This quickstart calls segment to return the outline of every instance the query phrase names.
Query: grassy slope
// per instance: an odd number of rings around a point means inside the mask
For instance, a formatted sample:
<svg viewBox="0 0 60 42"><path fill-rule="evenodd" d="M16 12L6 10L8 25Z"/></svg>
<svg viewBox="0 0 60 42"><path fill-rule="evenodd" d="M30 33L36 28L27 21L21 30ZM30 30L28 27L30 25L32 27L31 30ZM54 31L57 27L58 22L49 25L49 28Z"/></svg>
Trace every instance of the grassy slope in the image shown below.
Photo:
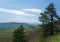
<svg viewBox="0 0 60 42"><path fill-rule="evenodd" d="M5 31L0 31L1 32L0 35L0 42L12 42L12 35L14 30L13 29L11 30L12 29ZM26 27L25 32L28 32L30 30L27 28Z"/></svg>
<svg viewBox="0 0 60 42"><path fill-rule="evenodd" d="M60 42L60 34L56 34L56 35L51 36L47 38L47 42Z"/></svg>
<svg viewBox="0 0 60 42"><path fill-rule="evenodd" d="M11 36L14 31L14 29L9 29L11 30L1 31L0 32L0 39L2 37L3 38L4 37ZM27 32L31 30L29 28L25 28L25 31L23 32ZM16 30L16 29L15 28L15 30Z"/></svg>
<svg viewBox="0 0 60 42"><path fill-rule="evenodd" d="M47 39L43 40L43 42L60 42L60 33L56 34L52 36L49 36ZM32 32L33 35L35 35L32 37L32 35L31 34L29 39L30 39L30 42L33 42L34 41L34 42L39 42L39 40L38 39L40 38L38 36L39 36L39 33L38 33L39 31L34 31L34 32ZM34 33L36 33L34 34ZM37 34L37 35L36 35ZM34 36L35 36L35 37ZM32 38L31 37L32 37ZM34 37L34 38L33 38Z"/></svg>
<svg viewBox="0 0 60 42"><path fill-rule="evenodd" d="M12 34L2 34L2 35L0 35L0 42L5 42L6 41L6 42L12 42L12 39L11 38L12 38ZM60 42L60 34L57 34L52 36L50 36L47 38L47 42ZM34 31L32 32L35 37L33 38L34 39L34 42L39 42L38 39L39 38L38 35L39 35L39 33L36 33L40 31L37 31L35 30L35 32ZM25 29L26 32L29 31L29 29ZM9 32L12 32L13 30L10 30ZM32 37L31 35L30 35ZM31 39L29 38L29 39ZM36 34L37 34L37 35ZM31 40L30 41L31 41Z"/></svg>

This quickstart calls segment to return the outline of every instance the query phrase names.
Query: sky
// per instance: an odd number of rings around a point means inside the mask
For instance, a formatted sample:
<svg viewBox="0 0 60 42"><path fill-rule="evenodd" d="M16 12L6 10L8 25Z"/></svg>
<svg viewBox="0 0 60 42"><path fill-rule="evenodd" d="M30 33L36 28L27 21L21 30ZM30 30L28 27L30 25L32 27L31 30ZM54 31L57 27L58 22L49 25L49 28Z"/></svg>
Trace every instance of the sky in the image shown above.
<svg viewBox="0 0 60 42"><path fill-rule="evenodd" d="M59 14L60 16L59 12L60 14L60 5L59 7L60 1L58 0L0 0L0 22L15 22L28 23L40 23L39 20L39 18L37 17L39 17L41 12L45 10L45 9L49 4L53 2L55 5L58 16Z"/></svg>

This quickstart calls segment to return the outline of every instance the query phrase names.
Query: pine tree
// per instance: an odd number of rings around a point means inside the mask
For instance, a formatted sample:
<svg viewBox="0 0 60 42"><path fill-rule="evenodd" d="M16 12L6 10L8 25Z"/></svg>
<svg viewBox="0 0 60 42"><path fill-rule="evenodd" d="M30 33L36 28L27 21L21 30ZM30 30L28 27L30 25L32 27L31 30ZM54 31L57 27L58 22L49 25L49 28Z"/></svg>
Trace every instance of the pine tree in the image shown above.
<svg viewBox="0 0 60 42"><path fill-rule="evenodd" d="M14 31L13 40L13 42L26 42L25 36L24 29L23 25L22 25Z"/></svg>
<svg viewBox="0 0 60 42"><path fill-rule="evenodd" d="M55 25L54 27L54 22L59 19L58 15L56 14L56 10L53 3L50 3L47 8L46 8L44 12L40 13L39 21L43 22L42 23L41 26L43 29L44 33L42 34L46 35L50 34L49 35L51 34L52 36L54 34L54 30L56 27Z"/></svg>
<svg viewBox="0 0 60 42"><path fill-rule="evenodd" d="M53 3L51 3L46 9L46 10L48 13L46 14L49 14L50 18L51 28L51 32L50 30L51 34L52 36L54 34L53 30L54 32L54 22L57 21L55 20L59 18L57 14L56 15L56 10Z"/></svg>

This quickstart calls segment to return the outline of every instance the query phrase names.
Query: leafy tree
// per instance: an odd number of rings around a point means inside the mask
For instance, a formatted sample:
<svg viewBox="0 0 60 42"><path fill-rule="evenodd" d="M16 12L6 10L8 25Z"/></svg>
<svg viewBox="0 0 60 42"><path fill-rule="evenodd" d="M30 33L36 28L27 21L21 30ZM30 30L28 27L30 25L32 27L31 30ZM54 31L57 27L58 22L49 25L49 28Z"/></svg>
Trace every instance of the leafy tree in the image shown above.
<svg viewBox="0 0 60 42"><path fill-rule="evenodd" d="M53 35L55 31L55 30L57 30L57 27L54 25L54 22L59 19L58 15L56 14L56 10L53 3L52 3L49 4L48 7L45 9L45 11L41 13L40 13L41 16L39 17L39 21L41 21L42 22L41 27L43 28L43 35L48 35L49 34L49 35ZM56 29L55 28L56 28ZM55 29L55 30L54 30Z"/></svg>
<svg viewBox="0 0 60 42"><path fill-rule="evenodd" d="M22 25L14 31L13 39L14 37L13 42L26 42L25 36L24 29L23 25Z"/></svg>

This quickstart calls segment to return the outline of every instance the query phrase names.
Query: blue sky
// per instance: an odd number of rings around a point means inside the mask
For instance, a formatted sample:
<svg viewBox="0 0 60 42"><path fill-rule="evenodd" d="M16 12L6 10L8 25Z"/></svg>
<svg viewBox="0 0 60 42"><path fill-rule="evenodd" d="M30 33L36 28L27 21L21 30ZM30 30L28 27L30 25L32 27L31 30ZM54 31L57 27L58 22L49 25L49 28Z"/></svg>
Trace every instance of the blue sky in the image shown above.
<svg viewBox="0 0 60 42"><path fill-rule="evenodd" d="M51 1L53 0L0 0L0 22L16 22L29 23L39 23L38 18L40 14L49 4L49 3L53 2L54 3L56 8L58 9L56 9L57 11L58 16L60 12L60 5L59 7L60 1L58 0L59 1L55 0Z"/></svg>

